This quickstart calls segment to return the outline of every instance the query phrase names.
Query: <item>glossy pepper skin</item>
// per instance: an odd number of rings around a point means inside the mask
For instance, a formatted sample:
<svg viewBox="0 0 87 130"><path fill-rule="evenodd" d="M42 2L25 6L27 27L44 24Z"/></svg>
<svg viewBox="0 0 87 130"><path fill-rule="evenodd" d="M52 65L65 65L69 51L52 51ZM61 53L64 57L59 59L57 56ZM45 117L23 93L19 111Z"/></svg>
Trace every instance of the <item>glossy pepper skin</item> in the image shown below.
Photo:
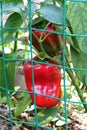
<svg viewBox="0 0 87 130"><path fill-rule="evenodd" d="M49 32L42 32L35 30L33 30L33 34L34 32L32 39L32 43L35 48L39 51L41 50L40 45L37 39L36 38L37 37L39 40L42 35L42 39L45 38L45 40L43 42L43 46L47 54L49 54L51 56L57 55L56 54L60 49L60 43L58 41L57 35L52 33L51 33L48 35ZM55 26L52 24L51 24L45 29L51 31L55 31ZM62 40L62 35L59 35L61 40ZM34 34L37 36L35 38Z"/></svg>
<svg viewBox="0 0 87 130"><path fill-rule="evenodd" d="M36 104L37 106L43 108L41 107L45 107L49 108L55 106L59 101L55 99L51 98L53 97L57 98L61 98L61 74L60 69L57 69L59 68L52 66L47 65L49 64L36 64L38 65L33 65L34 75L34 91L36 94L35 99L36 97ZM25 62L24 65L24 73L26 85L28 89L29 92L33 92L32 77L32 67L30 62ZM32 100L34 103L34 94L30 94ZM53 96L50 98L46 96L48 96ZM44 94L42 95L37 95L39 94Z"/></svg>

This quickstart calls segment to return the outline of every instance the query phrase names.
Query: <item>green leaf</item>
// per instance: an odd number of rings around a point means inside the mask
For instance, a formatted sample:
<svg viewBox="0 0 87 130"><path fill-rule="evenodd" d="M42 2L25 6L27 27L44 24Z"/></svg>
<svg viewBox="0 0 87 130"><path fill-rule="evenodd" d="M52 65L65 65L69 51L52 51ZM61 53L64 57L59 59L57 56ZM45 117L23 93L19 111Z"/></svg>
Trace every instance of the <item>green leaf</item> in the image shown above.
<svg viewBox="0 0 87 130"><path fill-rule="evenodd" d="M41 7L39 11L44 18L49 21L56 24L61 25L63 24L63 9L57 6L53 5L49 5L51 4Z"/></svg>
<svg viewBox="0 0 87 130"><path fill-rule="evenodd" d="M7 101L7 97L4 97L0 98L0 103L3 104L1 103L6 103Z"/></svg>
<svg viewBox="0 0 87 130"><path fill-rule="evenodd" d="M11 28L12 27L19 27L21 24L23 20L21 15L19 14L21 13L15 12L11 14L8 18L5 24L5 27ZM18 21L18 19L19 19L19 20ZM21 22L21 20L22 20L22 21Z"/></svg>
<svg viewBox="0 0 87 130"><path fill-rule="evenodd" d="M80 37L78 37L77 38L79 45L79 46L82 52L83 51L86 55L87 53L87 37L85 36L84 35L87 35L87 3L85 2L73 2L69 3L69 4L67 12L67 16L70 22L74 32L74 34L77 34L75 35ZM81 38L80 35L83 35L82 37Z"/></svg>
<svg viewBox="0 0 87 130"><path fill-rule="evenodd" d="M16 124L15 122L15 126L13 126L11 130L20 130L20 126L21 128L22 124Z"/></svg>
<svg viewBox="0 0 87 130"><path fill-rule="evenodd" d="M24 10L24 6L23 2L18 2L15 6L14 3L11 2L13 1L9 2L5 2L7 3L3 2L2 9L2 13L6 15L6 14L14 12L20 12L20 10Z"/></svg>
<svg viewBox="0 0 87 130"><path fill-rule="evenodd" d="M27 105L28 107L31 102L31 97L30 99L29 95L26 95L26 96L18 105L14 113L14 117L15 115L16 117L20 115L27 107Z"/></svg>
<svg viewBox="0 0 87 130"><path fill-rule="evenodd" d="M6 83L8 88L8 89L13 90L14 90L14 86L15 72L15 62L13 61L6 61L4 64L3 61L4 60L0 59L0 75L1 73L0 78L0 85L2 88L3 89L0 88L0 92L3 92L3 95L7 94L6 93L4 89L3 91L4 87L6 90ZM16 54L14 53L10 54L4 54L5 58L11 58L11 59L15 58ZM6 71L5 73L4 66L5 64ZM6 82L5 79L5 75L6 77Z"/></svg>
<svg viewBox="0 0 87 130"><path fill-rule="evenodd" d="M35 25L41 22L43 19L42 17L39 17L32 20L32 25Z"/></svg>
<svg viewBox="0 0 87 130"><path fill-rule="evenodd" d="M85 85L87 84L87 80L86 82L87 76L87 70L81 70L83 69L87 69L87 55L85 53L81 52L79 53L76 51L71 47L71 53L73 65L75 69L76 74L79 80Z"/></svg>
<svg viewBox="0 0 87 130"><path fill-rule="evenodd" d="M87 76L86 74L85 81L86 87L87 85Z"/></svg>
<svg viewBox="0 0 87 130"><path fill-rule="evenodd" d="M4 37L4 41L5 43L8 39L9 41L9 39L14 32L16 32L16 29L20 29L19 28L23 22L23 21L22 17L19 13L15 12L9 16L5 24L5 27L10 29L5 30Z"/></svg>
<svg viewBox="0 0 87 130"><path fill-rule="evenodd" d="M1 1L3 2L16 4L20 2L23 2L23 0L0 0Z"/></svg>
<svg viewBox="0 0 87 130"><path fill-rule="evenodd" d="M38 119L38 121L40 125L44 125L50 122L51 120L52 122L52 120L56 115L58 111L58 108L46 108L37 113ZM34 123L35 123L36 119L35 117L29 122Z"/></svg>

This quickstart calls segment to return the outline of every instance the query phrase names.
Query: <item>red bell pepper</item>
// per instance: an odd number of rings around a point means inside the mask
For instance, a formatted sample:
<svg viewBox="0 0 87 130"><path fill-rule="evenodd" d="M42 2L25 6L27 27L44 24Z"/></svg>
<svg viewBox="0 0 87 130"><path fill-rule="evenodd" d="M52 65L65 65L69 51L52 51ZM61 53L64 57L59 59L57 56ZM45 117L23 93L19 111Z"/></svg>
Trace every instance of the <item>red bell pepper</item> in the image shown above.
<svg viewBox="0 0 87 130"><path fill-rule="evenodd" d="M37 39L38 38L39 40L41 36L43 40L44 37L46 39L42 42L43 44L43 46L47 54L50 54L48 55L52 56L56 55L56 52L57 54L60 49L60 44L58 40L57 35L53 33L49 33L48 35L48 32L42 32L35 30L33 30L32 43L35 48L39 51L41 51L40 45ZM55 31L55 26L52 24L51 24L45 29L51 31ZM59 35L61 40L62 40L62 35ZM36 34L36 38L35 36Z"/></svg>
<svg viewBox="0 0 87 130"><path fill-rule="evenodd" d="M30 94L32 101L33 101L33 103L36 98L36 105L39 107L49 107L47 108L55 106L59 101L58 99L57 100L53 98L60 98L61 98L61 73L60 69L56 68L58 67L47 65L49 64L39 64L33 65L34 75L33 73L34 79L34 86L33 88L32 79L32 67L31 62L25 62L24 65L24 73L26 85ZM34 93L32 92L35 92L35 99L34 98ZM46 97L48 96L53 96L51 97ZM34 87L34 91L33 89Z"/></svg>

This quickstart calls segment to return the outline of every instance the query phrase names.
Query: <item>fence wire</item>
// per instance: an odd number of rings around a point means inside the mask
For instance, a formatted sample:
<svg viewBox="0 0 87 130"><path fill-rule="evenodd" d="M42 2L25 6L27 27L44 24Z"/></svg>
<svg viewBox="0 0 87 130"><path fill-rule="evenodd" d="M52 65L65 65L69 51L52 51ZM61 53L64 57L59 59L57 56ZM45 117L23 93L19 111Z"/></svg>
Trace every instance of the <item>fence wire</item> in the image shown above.
<svg viewBox="0 0 87 130"><path fill-rule="evenodd" d="M34 64L33 57L32 38L32 31L35 30L39 30L32 27L33 23L32 22L32 1L30 0L28 3L27 12L28 10L29 18L29 27L17 27L14 25L14 27L5 27L4 24L3 14L5 13L4 3L2 0L0 3L0 49L2 53L1 52L0 61L0 66L3 65L0 68L0 77L4 77L2 78L0 78L0 86L1 96L2 96L4 92L4 96L6 96L7 100L7 108L8 108L6 112L8 113L8 116L6 116L0 112L0 118L6 121L10 122L10 129L12 129L15 123L16 124L23 124L31 126L34 126L36 130L40 130L38 129L45 130L56 130L56 129L43 125L42 126L39 122L41 121L38 119L38 109L36 105L36 100L35 91L34 94L34 114L35 120L34 122L28 121L22 120L24 121L20 121L20 119L15 120L15 118L13 115L13 111L11 107L12 103L11 100L11 95L14 93L18 93L19 96L21 92L26 94L26 96L30 94L29 93L27 90L21 90L23 89L17 90L13 90L14 86L15 68L15 64L21 64L25 62L26 61L31 61L32 67L32 78L33 90L34 88L34 73L33 62ZM87 38L87 35L83 34L79 34L75 33L75 34L66 33L66 20L67 6L67 2L71 2L75 3L80 2L87 2L86 0L64 0L63 3L63 28L62 32L63 38L62 59L62 66L60 66L61 70L62 68L63 80L64 98L56 99L64 102L63 110L64 114L65 125L65 129L68 130L68 109L70 109L66 106L69 104L73 104L80 105L87 104L87 102L77 101L72 101L68 99L67 98L66 87L67 89L66 73L69 69L70 70L82 71L83 74L83 71L87 71L87 68L78 68L70 67L66 65L66 61L65 59L66 57L65 52L66 54L65 41L66 37L83 37ZM4 35L7 30L7 33L14 31L18 31L20 30L24 35L27 31L30 35L30 42L28 46L30 47L30 51L29 56L31 60L28 60L20 57L21 52L19 53L15 53L15 56L5 54L5 35ZM49 32L46 30L40 29L40 31L45 32ZM61 34L61 32L52 32L55 34ZM45 62L40 62L40 64L48 64ZM17 39L14 39L15 43L17 42ZM11 38L10 40L7 44L11 42ZM54 97L46 96L52 98ZM8 65L8 69L7 71L7 67ZM9 79L8 77L10 77L10 81ZM15 23L13 20L14 24L16 24ZM6 34L7 36L9 35L7 34ZM12 87L12 88L10 87L11 85ZM11 45L10 43L9 46ZM55 64L54 66L56 66ZM21 102L20 100L19 102ZM15 11L16 13L16 10ZM2 97L1 98L2 100Z"/></svg>

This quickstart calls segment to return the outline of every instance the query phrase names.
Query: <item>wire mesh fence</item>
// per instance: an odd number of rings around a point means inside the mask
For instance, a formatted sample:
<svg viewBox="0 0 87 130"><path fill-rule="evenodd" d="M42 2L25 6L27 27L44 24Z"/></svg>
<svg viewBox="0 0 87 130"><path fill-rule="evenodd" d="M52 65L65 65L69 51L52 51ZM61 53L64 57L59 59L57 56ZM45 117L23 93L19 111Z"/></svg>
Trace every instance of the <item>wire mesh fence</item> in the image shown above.
<svg viewBox="0 0 87 130"><path fill-rule="evenodd" d="M86 47L87 35L86 20L87 22L86 14L86 10L87 0L64 0L60 1L56 0L42 1L24 1L20 0L11 2L13 1L3 0L5 1L0 1L0 129L9 130L20 130L18 129L24 130L25 128L31 130L55 130L59 129L63 130L74 129L80 129L75 126L76 121L72 113L78 111L79 114L87 113L87 52ZM71 124L73 120L74 124ZM81 129L87 129L85 127ZM5 122L5 125L2 124Z"/></svg>

